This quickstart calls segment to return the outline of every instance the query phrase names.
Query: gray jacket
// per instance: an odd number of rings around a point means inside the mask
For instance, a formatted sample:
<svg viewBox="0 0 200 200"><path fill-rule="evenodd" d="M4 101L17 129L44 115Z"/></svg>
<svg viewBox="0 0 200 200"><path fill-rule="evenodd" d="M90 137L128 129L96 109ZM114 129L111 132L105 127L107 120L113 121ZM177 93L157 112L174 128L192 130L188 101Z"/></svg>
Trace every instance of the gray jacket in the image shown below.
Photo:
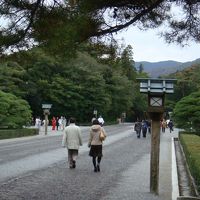
<svg viewBox="0 0 200 200"><path fill-rule="evenodd" d="M73 123L71 124L65 128L65 130L62 141L62 145L63 147L67 147L69 149L73 149L78 150L80 145L81 146L82 146L81 129Z"/></svg>
<svg viewBox="0 0 200 200"><path fill-rule="evenodd" d="M136 122L134 128L135 131L140 132L142 127L142 123L140 122Z"/></svg>

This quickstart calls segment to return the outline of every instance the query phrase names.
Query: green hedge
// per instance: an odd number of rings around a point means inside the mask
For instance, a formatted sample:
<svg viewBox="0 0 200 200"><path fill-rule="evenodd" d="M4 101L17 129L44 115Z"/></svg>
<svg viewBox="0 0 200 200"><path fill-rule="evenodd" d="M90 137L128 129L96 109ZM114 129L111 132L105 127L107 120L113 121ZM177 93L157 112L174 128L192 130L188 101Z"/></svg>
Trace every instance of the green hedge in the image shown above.
<svg viewBox="0 0 200 200"><path fill-rule="evenodd" d="M182 134L187 134L200 136L200 132L190 131L179 131L179 135Z"/></svg>
<svg viewBox="0 0 200 200"><path fill-rule="evenodd" d="M200 193L200 136L193 134L185 134L181 133L179 136L180 141L182 145L186 158L190 171L192 175L195 180L197 187L197 188Z"/></svg>
<svg viewBox="0 0 200 200"><path fill-rule="evenodd" d="M39 130L38 129L34 129L25 128L21 129L4 129L0 130L0 139L5 139L14 138L28 136L38 135L39 134Z"/></svg>

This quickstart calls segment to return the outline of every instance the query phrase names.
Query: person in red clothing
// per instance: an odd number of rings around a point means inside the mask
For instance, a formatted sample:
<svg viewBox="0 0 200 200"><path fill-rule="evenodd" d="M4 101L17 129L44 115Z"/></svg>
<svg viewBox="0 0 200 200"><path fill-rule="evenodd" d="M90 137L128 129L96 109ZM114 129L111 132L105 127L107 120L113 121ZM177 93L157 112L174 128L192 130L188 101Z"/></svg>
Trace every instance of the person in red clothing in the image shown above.
<svg viewBox="0 0 200 200"><path fill-rule="evenodd" d="M55 130L56 124L56 118L54 116L52 119L52 130Z"/></svg>

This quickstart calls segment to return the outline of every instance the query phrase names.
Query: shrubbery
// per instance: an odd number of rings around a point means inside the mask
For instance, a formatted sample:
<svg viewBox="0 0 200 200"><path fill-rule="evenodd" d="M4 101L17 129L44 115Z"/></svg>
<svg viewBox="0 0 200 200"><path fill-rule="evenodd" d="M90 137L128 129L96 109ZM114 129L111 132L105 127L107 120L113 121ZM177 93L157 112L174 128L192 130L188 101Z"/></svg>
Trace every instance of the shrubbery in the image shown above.
<svg viewBox="0 0 200 200"><path fill-rule="evenodd" d="M176 127L181 128L187 130L191 130L200 132L200 92L198 91L199 92L191 93L190 95L183 98L177 103L175 107L173 112L174 114L174 118L176 123Z"/></svg>
<svg viewBox="0 0 200 200"><path fill-rule="evenodd" d="M14 138L26 136L38 135L39 133L39 129L33 129L25 128L23 129L15 129L11 130L7 129L0 130L0 139L5 139Z"/></svg>
<svg viewBox="0 0 200 200"><path fill-rule="evenodd" d="M31 117L31 110L29 105L28 102L12 94L0 91L0 128L10 128L12 129L21 128L25 125L27 125L30 123Z"/></svg>

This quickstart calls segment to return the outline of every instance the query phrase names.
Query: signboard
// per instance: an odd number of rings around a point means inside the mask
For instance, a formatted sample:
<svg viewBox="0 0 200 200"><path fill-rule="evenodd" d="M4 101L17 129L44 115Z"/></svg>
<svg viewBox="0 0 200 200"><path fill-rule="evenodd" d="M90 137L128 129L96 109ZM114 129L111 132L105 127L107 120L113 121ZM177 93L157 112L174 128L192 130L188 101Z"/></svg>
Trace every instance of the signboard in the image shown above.
<svg viewBox="0 0 200 200"><path fill-rule="evenodd" d="M42 104L42 108L45 109L50 109L52 106L52 104Z"/></svg>
<svg viewBox="0 0 200 200"><path fill-rule="evenodd" d="M94 110L93 113L95 115L97 115L97 110Z"/></svg>

